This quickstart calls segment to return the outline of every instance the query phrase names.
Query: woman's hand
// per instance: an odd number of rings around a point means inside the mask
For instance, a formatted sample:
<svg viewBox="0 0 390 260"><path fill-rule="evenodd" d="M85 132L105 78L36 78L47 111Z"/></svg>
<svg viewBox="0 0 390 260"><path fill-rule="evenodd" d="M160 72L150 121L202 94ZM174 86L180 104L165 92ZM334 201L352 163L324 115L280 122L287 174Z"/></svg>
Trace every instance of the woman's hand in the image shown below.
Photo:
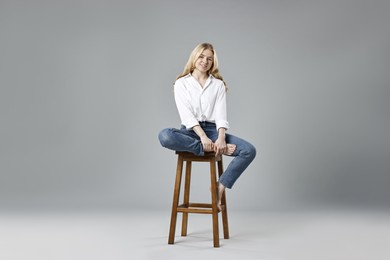
<svg viewBox="0 0 390 260"><path fill-rule="evenodd" d="M201 142L203 146L204 151L209 152L213 151L215 146L211 139L210 139L205 135L200 137L201 141Z"/></svg>
<svg viewBox="0 0 390 260"><path fill-rule="evenodd" d="M215 143L214 146L214 151L216 154L217 155L221 155L225 153L227 149L227 145L225 139L226 138L218 138Z"/></svg>
<svg viewBox="0 0 390 260"><path fill-rule="evenodd" d="M203 148L204 151L206 152L210 152L214 150L214 144L211 139L209 139L203 130L199 125L197 125L193 127L193 129L195 132L200 138Z"/></svg>
<svg viewBox="0 0 390 260"><path fill-rule="evenodd" d="M226 129L224 128L219 128L218 131L218 137L214 145L214 151L216 154L217 155L221 155L227 152L227 145L225 139L225 133Z"/></svg>

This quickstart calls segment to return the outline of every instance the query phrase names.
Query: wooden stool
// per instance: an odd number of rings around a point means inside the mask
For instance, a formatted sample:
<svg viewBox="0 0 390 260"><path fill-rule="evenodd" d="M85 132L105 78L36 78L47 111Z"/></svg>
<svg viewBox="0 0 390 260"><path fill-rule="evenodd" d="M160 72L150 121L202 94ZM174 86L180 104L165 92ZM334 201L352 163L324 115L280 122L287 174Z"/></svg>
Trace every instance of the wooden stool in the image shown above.
<svg viewBox="0 0 390 260"><path fill-rule="evenodd" d="M181 236L187 236L188 213L210 214L212 215L213 229L213 237L214 247L219 247L219 228L218 213L220 212L217 206L218 194L217 187L216 166L216 162L218 166L218 176L221 176L223 172L222 156L217 156L212 152L205 153L205 156L198 156L188 152L176 152L178 158L174 191L171 217L168 244L174 244L175 232L178 212L182 213L182 223ZM211 198L212 203L192 203L189 201L190 189L190 185L192 162L210 162ZM224 237L225 239L229 238L228 220L227 211L225 192L224 192L221 199L222 209L222 217ZM179 205L180 190L181 184L183 165L184 161L186 161L186 165L184 189L184 196L183 203Z"/></svg>

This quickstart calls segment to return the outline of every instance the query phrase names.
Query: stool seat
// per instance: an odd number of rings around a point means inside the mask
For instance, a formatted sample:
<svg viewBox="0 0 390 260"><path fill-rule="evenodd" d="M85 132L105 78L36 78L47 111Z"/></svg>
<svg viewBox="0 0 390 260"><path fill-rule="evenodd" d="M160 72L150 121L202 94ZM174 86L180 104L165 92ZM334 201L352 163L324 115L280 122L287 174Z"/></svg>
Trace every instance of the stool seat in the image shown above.
<svg viewBox="0 0 390 260"><path fill-rule="evenodd" d="M209 161L213 156L218 161L222 159L222 156L220 155L216 156L214 152L204 152L204 155L200 156L189 152L181 152L178 151L174 152L178 155L181 155L185 157L185 160L190 159L193 161Z"/></svg>
<svg viewBox="0 0 390 260"><path fill-rule="evenodd" d="M202 157L188 152L183 152L175 151L178 156L174 192L172 207L170 227L168 243L170 244L174 244L177 217L177 213L182 213L182 225L181 236L187 236L188 216L189 213L207 214L212 214L213 230L213 239L214 247L219 247L219 234L218 213L222 212L223 231L225 240L229 238L228 220L227 214L226 197L224 192L221 198L221 210L218 209L217 200L218 200L217 179L217 166L218 168L218 178L223 174L223 161L221 155L216 156L214 152L206 152ZM190 188L191 178L192 162L207 162L210 164L211 198L211 203L206 203L190 202ZM179 201L183 168L184 162L186 163L183 203L179 205Z"/></svg>

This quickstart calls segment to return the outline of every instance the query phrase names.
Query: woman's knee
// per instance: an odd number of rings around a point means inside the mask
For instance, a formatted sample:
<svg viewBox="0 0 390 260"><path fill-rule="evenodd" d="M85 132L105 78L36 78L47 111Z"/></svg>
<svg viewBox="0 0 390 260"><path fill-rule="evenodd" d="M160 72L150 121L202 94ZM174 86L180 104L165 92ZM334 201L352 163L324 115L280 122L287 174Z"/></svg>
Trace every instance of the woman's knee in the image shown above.
<svg viewBox="0 0 390 260"><path fill-rule="evenodd" d="M255 147L251 144L250 152L252 159L252 160L256 157L257 151Z"/></svg>
<svg viewBox="0 0 390 260"><path fill-rule="evenodd" d="M166 128L160 131L158 136L160 143L163 147L169 147L172 141L172 135L173 129L171 128Z"/></svg>
<svg viewBox="0 0 390 260"><path fill-rule="evenodd" d="M246 157L250 159L252 161L256 156L257 152L256 147L249 143L246 143L245 147L242 152L244 153Z"/></svg>

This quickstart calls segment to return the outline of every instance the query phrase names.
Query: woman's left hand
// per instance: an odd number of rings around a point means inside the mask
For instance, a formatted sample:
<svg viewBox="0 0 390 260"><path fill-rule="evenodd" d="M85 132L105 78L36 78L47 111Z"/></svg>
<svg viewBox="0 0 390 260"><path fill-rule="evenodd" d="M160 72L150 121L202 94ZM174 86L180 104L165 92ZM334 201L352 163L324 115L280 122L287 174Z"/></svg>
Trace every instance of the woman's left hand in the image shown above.
<svg viewBox="0 0 390 260"><path fill-rule="evenodd" d="M214 151L216 154L217 155L221 155L225 153L227 149L227 147L225 139L219 138L215 141L214 146Z"/></svg>

